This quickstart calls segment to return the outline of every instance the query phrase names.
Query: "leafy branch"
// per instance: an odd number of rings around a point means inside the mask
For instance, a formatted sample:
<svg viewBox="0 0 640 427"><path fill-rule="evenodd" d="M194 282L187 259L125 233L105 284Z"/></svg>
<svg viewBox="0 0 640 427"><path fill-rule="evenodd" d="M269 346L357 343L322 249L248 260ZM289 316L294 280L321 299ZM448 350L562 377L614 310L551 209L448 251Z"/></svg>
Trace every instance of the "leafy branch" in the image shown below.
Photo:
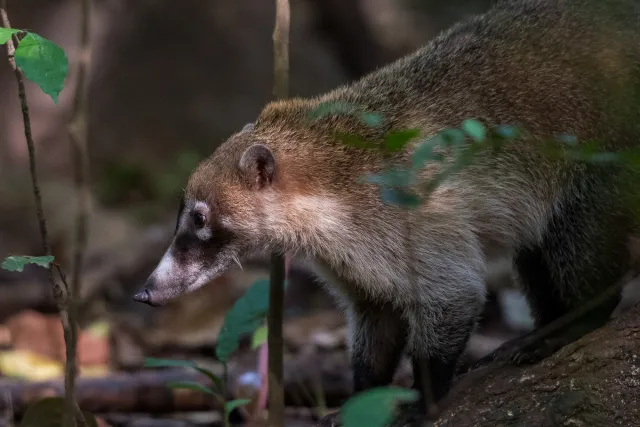
<svg viewBox="0 0 640 427"><path fill-rule="evenodd" d="M57 105L59 94L64 86L68 70L68 60L64 50L52 42L34 33L11 28L6 9L6 0L2 0L0 11L3 28L0 28L0 44L6 44L8 61L15 74L23 118L25 136L29 155L29 165L36 210L44 255L40 257L24 256L7 257L2 264L2 268L13 271L21 271L26 264L35 264L48 269L48 280L53 291L53 295L60 314L66 349L65 378L65 410L59 415L64 426L84 426L96 424L94 419L81 411L75 398L75 379L77 370L75 345L76 330L75 313L73 309L73 297L63 271L58 264L54 264L59 274L62 285L55 278L51 265L54 260L48 240L48 234L37 173L34 141L32 136L30 115L26 95L24 77L35 82Z"/></svg>
<svg viewBox="0 0 640 427"><path fill-rule="evenodd" d="M228 382L228 362L231 355L237 350L241 338L246 335L260 330L269 310L270 280L263 279L255 282L227 313L218 337L216 347L216 357L222 364L224 372L222 378L190 361L147 358L145 362L145 367L153 368L170 367L182 367L196 370L207 376L211 382L211 388L196 382L176 382L166 384L171 388L184 388L211 395L223 405L225 426L229 427L229 417L232 410L251 402L247 399L239 399L226 401Z"/></svg>
<svg viewBox="0 0 640 427"><path fill-rule="evenodd" d="M87 88L88 75L91 58L91 20L92 0L80 0L81 10L79 54L77 69L75 95L71 117L68 127L68 134L72 150L72 157L78 203L75 224L75 236L71 282L71 311L77 310L77 305L80 299L81 277L84 258L88 237L88 219L90 207L90 192L88 180L89 174L89 160L87 148L88 93Z"/></svg>

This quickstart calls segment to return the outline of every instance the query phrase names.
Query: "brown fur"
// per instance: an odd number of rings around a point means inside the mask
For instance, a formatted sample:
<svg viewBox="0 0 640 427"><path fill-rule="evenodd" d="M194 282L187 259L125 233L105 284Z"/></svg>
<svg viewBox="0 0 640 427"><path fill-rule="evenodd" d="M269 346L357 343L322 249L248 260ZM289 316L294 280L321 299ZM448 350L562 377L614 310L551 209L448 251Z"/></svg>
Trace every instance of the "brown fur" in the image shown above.
<svg viewBox="0 0 640 427"><path fill-rule="evenodd" d="M629 266L627 239L636 224L622 198L630 174L618 166L594 165L549 158L536 149L541 139L569 133L581 140L603 138L611 149L637 147L640 83L640 3L630 0L516 0L499 2L491 11L451 28L416 53L318 98L280 101L267 105L254 125L226 140L193 174L185 191L185 200L205 202L214 214L216 224L233 235L228 246L241 256L257 251L288 250L308 259L345 306L352 331L352 351L356 390L387 383L404 348L412 354L415 366L429 358L436 399L446 393L455 363L482 309L485 293L484 282L493 260L513 259L540 325L547 323L621 276ZM525 136L499 153L480 152L472 165L447 179L418 210L408 211L382 202L377 186L359 183L358 179L406 159L412 148L391 157L341 143L335 134L348 133L375 142L390 130L417 128L427 137L444 128L458 126L466 118L477 118L488 124L519 125L526 130ZM309 121L309 113L322 102L343 101L383 116L383 125L371 128L352 116L336 115ZM255 144L265 144L273 155L252 159L245 168L238 167L244 152ZM275 174L264 181L264 162L275 161ZM439 168L431 165L424 174L431 177Z"/></svg>

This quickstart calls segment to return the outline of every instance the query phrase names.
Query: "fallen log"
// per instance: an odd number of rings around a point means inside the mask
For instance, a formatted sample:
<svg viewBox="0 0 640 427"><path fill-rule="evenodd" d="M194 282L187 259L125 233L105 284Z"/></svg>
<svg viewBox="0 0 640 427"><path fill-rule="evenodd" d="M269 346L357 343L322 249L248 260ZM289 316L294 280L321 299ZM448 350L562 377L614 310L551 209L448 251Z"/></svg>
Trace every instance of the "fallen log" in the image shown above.
<svg viewBox="0 0 640 427"><path fill-rule="evenodd" d="M435 425L439 427L490 427L504 425L516 425L520 427L537 427L569 425L582 426L640 426L640 304L600 329L589 334L536 365L522 366L495 363L460 377L443 403L441 415ZM129 374L115 374L105 378L80 378L77 383L79 404L82 408L97 414L112 413L138 413L163 414L194 411L220 410L219 405L207 395L189 390L172 390L165 385L171 381L193 381L208 383L202 374L180 369L154 371L146 370ZM333 350L327 351L307 349L285 360L285 399L287 405L314 407L323 399L326 406L337 407L351 395L351 383L346 352ZM63 381L32 383L20 381L0 380L0 392L11 399L13 412L19 416L28 404L42 397L63 394ZM246 371L230 367L230 390L236 399ZM412 379L407 365L400 370L396 384L408 385ZM0 414L8 411L6 398L0 400ZM236 366L252 366L245 362Z"/></svg>
<svg viewBox="0 0 640 427"><path fill-rule="evenodd" d="M512 425L522 427L580 426L590 427L619 426L640 426L640 304L603 327L566 346L550 357L535 365L527 366L517 366L496 363L461 376L452 391L443 404L443 411L434 426L439 427L488 427Z"/></svg>
<svg viewBox="0 0 640 427"><path fill-rule="evenodd" d="M218 409L211 397L205 394L188 390L180 390L170 389L166 384L172 381L191 381L206 382L206 376L179 369L157 371L144 371L130 374L121 373L99 378L78 378L77 389L78 402L82 409L94 413L120 412L125 413L133 412L164 413ZM45 397L64 395L64 382L60 380L41 382L31 382L0 379L0 394L11 398L0 399L0 413L7 412L9 402L15 415L21 415L29 404Z"/></svg>
<svg viewBox="0 0 640 427"><path fill-rule="evenodd" d="M77 381L77 395L79 404L82 409L94 413L137 413L166 414L180 412L221 410L220 404L209 395L195 391L182 389L178 390L169 388L166 383L177 381L193 381L210 386L208 378L202 374L181 368L176 369L144 370L133 373L115 373L106 377L90 378L80 377ZM287 405L316 407L319 392L328 406L336 406L348 398L351 388L351 381L348 373L347 358L342 350L323 353L305 353L287 360L285 375L285 397ZM11 379L0 379L0 396L7 396L0 399L0 414L7 412L9 404L15 416L20 416L28 405L44 397L64 395L64 383L62 379L42 382L33 382ZM231 366L229 384L230 398L237 398L245 372ZM243 398L248 394L245 387Z"/></svg>

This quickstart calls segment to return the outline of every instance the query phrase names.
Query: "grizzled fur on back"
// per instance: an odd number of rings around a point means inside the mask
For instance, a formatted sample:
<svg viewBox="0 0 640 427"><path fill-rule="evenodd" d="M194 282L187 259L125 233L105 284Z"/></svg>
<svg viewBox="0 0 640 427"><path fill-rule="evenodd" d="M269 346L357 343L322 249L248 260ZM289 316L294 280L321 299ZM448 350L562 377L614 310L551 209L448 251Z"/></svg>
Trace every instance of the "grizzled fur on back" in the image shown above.
<svg viewBox="0 0 640 427"><path fill-rule="evenodd" d="M640 3L632 0L511 0L498 2L489 12L452 27L421 49L361 79L318 97L274 102L266 106L254 125L232 136L192 173L184 199L206 204L213 213L212 236L224 235L228 252L239 259L251 253L284 249L309 262L345 306L352 331L351 346L356 390L389 382L403 349L410 352L416 370L420 360L429 359L436 398L445 394L456 362L483 308L486 276L493 262L512 259L540 325L549 322L616 280L630 267L627 243L637 224L624 202L632 173L616 165L583 163L547 157L537 148L541 139L567 133L579 139L604 139L610 149L638 146L640 110ZM336 135L344 132L375 142L390 130L417 128L427 137L444 128L458 126L466 118L476 118L488 124L516 124L526 131L523 138L507 145L497 154L482 150L471 165L446 179L420 208L409 211L381 202L378 188L358 179L406 159L413 147L391 157L342 143ZM363 110L382 114L383 125L372 128L345 114L312 119L309 114L322 102L349 102ZM437 166L428 167L425 176L437 173Z"/></svg>

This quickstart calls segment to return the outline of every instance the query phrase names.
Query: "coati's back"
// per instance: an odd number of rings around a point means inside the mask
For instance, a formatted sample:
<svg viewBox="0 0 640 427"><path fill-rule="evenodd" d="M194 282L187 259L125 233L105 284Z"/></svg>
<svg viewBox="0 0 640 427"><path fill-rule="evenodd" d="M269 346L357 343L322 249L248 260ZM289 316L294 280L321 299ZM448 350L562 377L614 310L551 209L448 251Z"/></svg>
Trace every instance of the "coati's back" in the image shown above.
<svg viewBox="0 0 640 427"><path fill-rule="evenodd" d="M379 209L395 210L381 204L376 189L358 184L357 179L390 164L379 153L346 146L335 135L339 133L353 134L374 142L390 130L418 128L427 136L446 127L457 127L466 118L478 118L490 124L517 125L535 137L556 137L562 134L574 135L580 141L603 138L612 149L638 144L640 133L637 124L640 114L640 2L625 0L510 0L499 2L488 12L452 28L415 53L350 84L313 99L296 99L272 103L264 109L248 139L266 141L278 159L284 183L301 191L320 191L335 194L345 207L354 206L359 213L363 227L371 229L376 218L390 224ZM516 205L517 197L503 194L508 191L529 192L538 198L520 199L519 205L503 213L516 221L541 222L549 212L535 212L534 207L542 201L551 205L564 191L570 167L524 151L522 145L507 150L503 155L477 159L476 164L457 176L463 192L466 185L470 199L486 193L484 204L496 207L495 196ZM309 113L322 102L337 102L352 104L363 110L381 114L384 120L382 126L371 128L351 116L334 116L310 120ZM489 228L496 226L495 209L478 220ZM224 165L227 152L223 145L215 157ZM519 230L514 238L522 238L533 230ZM376 217L367 217L366 210Z"/></svg>

